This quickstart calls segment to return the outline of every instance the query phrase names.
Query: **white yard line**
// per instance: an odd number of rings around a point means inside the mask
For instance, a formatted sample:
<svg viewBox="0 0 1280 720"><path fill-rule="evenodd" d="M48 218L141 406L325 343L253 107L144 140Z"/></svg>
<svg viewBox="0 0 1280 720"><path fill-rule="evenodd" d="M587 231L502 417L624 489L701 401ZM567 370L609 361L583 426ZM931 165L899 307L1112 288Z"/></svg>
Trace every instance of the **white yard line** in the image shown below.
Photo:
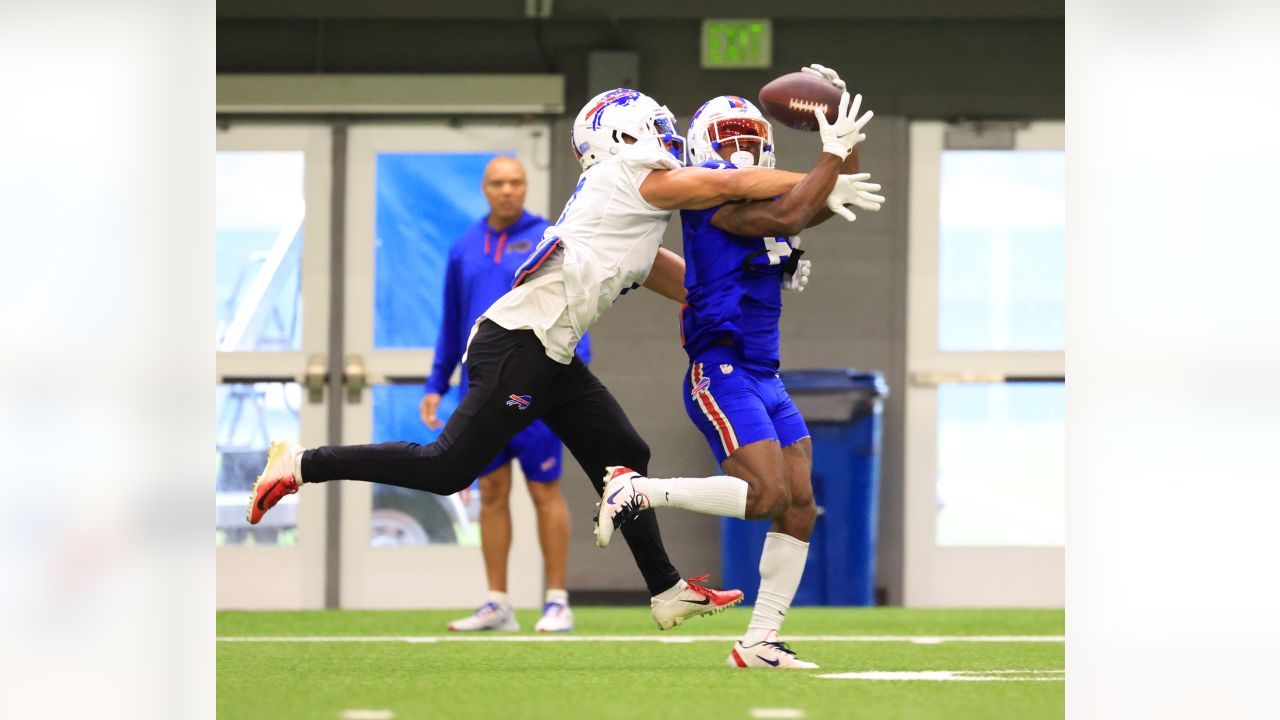
<svg viewBox="0 0 1280 720"><path fill-rule="evenodd" d="M918 681L953 682L1060 682L1065 680L1065 670L1009 670L919 671L871 671L819 674L815 677L826 679L876 681Z"/></svg>
<svg viewBox="0 0 1280 720"><path fill-rule="evenodd" d="M492 635L450 634L452 635L422 636L224 636L216 638L220 642L280 643L409 643L476 642L538 643L545 642L652 642L677 644L699 642L733 642L741 638L735 635L681 635L665 637L656 635L582 635L560 634L532 635ZM954 643L1064 643L1066 637L1049 635L1039 636L970 636L964 635L940 636L886 635L787 635L786 642L848 642L933 644Z"/></svg>
<svg viewBox="0 0 1280 720"><path fill-rule="evenodd" d="M341 712L339 716L344 720L392 720L395 714L390 710L349 709Z"/></svg>
<svg viewBox="0 0 1280 720"><path fill-rule="evenodd" d="M762 720L793 720L805 717L805 711L797 708L751 708L750 713L751 717Z"/></svg>

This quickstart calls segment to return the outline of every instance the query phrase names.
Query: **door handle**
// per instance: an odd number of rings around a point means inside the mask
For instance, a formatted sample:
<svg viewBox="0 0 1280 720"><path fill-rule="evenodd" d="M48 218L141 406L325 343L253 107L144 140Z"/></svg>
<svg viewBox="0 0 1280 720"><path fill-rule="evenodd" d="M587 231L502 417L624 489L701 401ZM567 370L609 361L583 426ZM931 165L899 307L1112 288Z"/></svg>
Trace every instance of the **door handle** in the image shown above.
<svg viewBox="0 0 1280 720"><path fill-rule="evenodd" d="M344 366L343 375L347 396L347 403L354 404L360 402L363 391L368 385L364 362L362 356L358 355L347 356Z"/></svg>
<svg viewBox="0 0 1280 720"><path fill-rule="evenodd" d="M1003 384L1026 383L1058 383L1065 382L1065 375L1037 375L1021 374L1017 375L991 372L914 372L908 377L912 386L926 388L936 388L944 384Z"/></svg>
<svg viewBox="0 0 1280 720"><path fill-rule="evenodd" d="M326 357L322 354L313 354L308 359L304 381L308 394L309 402L315 404L322 403L324 398L324 391L328 376Z"/></svg>

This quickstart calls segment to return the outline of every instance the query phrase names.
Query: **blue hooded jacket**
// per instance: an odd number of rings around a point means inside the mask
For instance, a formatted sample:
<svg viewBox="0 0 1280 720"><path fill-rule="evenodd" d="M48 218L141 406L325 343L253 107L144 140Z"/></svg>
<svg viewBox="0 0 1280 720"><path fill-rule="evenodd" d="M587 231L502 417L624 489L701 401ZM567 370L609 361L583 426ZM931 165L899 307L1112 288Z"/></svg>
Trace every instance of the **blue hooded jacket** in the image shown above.
<svg viewBox="0 0 1280 720"><path fill-rule="evenodd" d="M431 374L426 383L427 392L443 394L449 389L451 374L460 361L475 320L499 298L511 289L515 272L532 253L550 222L539 216L525 211L511 227L498 231L489 227L487 214L454 242L450 249L444 284L444 300L440 327ZM576 353L586 362L590 361L590 338L584 334ZM461 390L464 394L468 386L465 367L462 371Z"/></svg>

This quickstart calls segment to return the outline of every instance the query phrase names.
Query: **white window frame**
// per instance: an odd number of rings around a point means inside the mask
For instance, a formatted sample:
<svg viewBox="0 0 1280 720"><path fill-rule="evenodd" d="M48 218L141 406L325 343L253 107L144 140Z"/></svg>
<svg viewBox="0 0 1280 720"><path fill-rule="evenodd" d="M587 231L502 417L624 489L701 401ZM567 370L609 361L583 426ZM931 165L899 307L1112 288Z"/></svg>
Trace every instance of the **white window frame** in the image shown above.
<svg viewBox="0 0 1280 720"><path fill-rule="evenodd" d="M302 338L300 350L277 352L216 352L216 384L228 378L252 378L275 381L304 383L308 356L326 354L328 338L331 159L331 129L321 124L235 124L217 131L217 151L301 151L305 154L304 195L307 211L303 222L302 283ZM316 609L324 606L326 526L326 493L314 489L298 494L298 545L285 547L225 546L216 549L217 580L216 605L219 609ZM325 443L327 404L309 402L304 386L300 417L300 443L308 448Z"/></svg>
<svg viewBox="0 0 1280 720"><path fill-rule="evenodd" d="M910 204L908 304L908 382L905 405L907 451L905 461L904 605L911 606L1061 607L1064 602L1065 547L941 547L936 542L937 401L939 384L954 382L1002 382L1009 377L1065 377L1065 352L980 352L942 351L938 346L938 270L941 161L949 126L941 121L916 121L910 127ZM1013 150L1062 150L1065 146L1065 129L1061 121L1043 121L1013 129Z"/></svg>

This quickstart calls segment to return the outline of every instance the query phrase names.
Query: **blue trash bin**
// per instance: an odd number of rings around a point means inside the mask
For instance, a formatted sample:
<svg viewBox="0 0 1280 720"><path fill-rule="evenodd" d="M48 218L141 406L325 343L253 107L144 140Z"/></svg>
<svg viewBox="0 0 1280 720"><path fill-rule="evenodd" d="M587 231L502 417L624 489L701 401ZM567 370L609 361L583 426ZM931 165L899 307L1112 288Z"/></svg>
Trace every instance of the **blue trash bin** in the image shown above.
<svg viewBox="0 0 1280 720"><path fill-rule="evenodd" d="M889 389L879 372L862 372L850 369L783 371L780 377L806 421L813 439L813 486L819 513L811 539L807 564L793 605L873 606L883 400ZM760 580L758 566L770 521L749 521L727 518L722 520L721 547L724 587L743 589L746 603L754 604Z"/></svg>

